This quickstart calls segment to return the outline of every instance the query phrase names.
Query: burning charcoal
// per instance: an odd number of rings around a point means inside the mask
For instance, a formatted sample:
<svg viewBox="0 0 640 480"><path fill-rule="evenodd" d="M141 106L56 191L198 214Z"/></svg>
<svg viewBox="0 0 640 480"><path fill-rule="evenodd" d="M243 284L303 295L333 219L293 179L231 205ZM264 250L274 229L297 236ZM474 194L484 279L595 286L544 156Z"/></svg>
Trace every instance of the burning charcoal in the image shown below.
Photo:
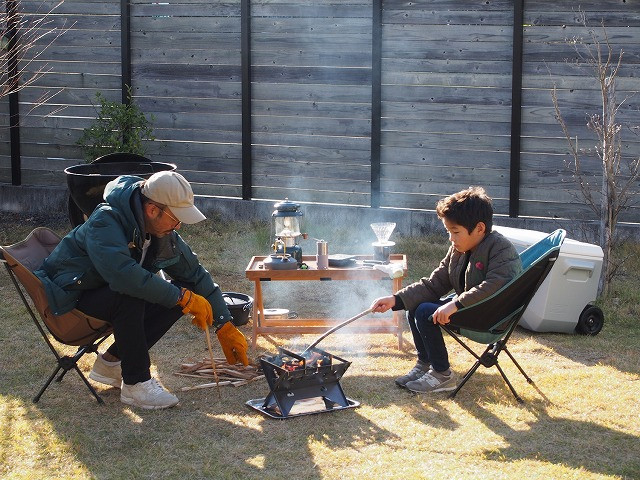
<svg viewBox="0 0 640 480"><path fill-rule="evenodd" d="M317 366L328 366L332 364L332 360L330 356L324 355L322 355L317 361Z"/></svg>
<svg viewBox="0 0 640 480"><path fill-rule="evenodd" d="M304 368L304 363L297 359L287 358L283 359L283 363L282 367L286 370L288 371L292 371Z"/></svg>
<svg viewBox="0 0 640 480"><path fill-rule="evenodd" d="M331 355L322 352L316 351L312 351L306 353L305 357L307 358L307 366L313 368L318 368L316 367L331 365L332 363Z"/></svg>

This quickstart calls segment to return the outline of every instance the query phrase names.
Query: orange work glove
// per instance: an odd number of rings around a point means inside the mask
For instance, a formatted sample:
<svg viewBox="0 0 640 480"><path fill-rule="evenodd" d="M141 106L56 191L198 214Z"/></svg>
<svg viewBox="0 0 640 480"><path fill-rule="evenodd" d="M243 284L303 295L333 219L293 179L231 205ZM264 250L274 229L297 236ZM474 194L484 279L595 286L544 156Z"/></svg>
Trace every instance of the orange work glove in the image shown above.
<svg viewBox="0 0 640 480"><path fill-rule="evenodd" d="M206 326L211 326L213 322L213 315L211 306L208 300L202 296L195 293L185 288L183 288L177 304L182 307L182 312L185 314L189 313L193 315L192 323L200 329L205 330Z"/></svg>
<svg viewBox="0 0 640 480"><path fill-rule="evenodd" d="M245 366L249 364L247 353L248 345L244 335L235 327L231 321L229 321L218 329L216 333L224 354L228 363L232 365L240 362Z"/></svg>

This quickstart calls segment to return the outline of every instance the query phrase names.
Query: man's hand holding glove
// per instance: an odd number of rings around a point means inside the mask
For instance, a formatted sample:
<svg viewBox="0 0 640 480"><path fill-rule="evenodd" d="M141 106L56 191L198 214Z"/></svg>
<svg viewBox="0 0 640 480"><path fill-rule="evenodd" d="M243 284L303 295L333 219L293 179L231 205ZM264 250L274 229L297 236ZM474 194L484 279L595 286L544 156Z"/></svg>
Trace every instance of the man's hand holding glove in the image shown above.
<svg viewBox="0 0 640 480"><path fill-rule="evenodd" d="M185 315L189 313L193 315L192 323L202 330L205 330L207 326L211 326L213 323L213 315L211 306L208 300L202 296L195 293L185 288L182 288L177 304L182 307L182 311Z"/></svg>
<svg viewBox="0 0 640 480"><path fill-rule="evenodd" d="M235 326L231 321L227 321L221 327L217 329L216 333L226 359L229 364L235 364L239 362L246 366L249 364L247 353L248 345L244 335ZM183 287L177 304L182 307L183 314L189 313L193 315L192 323L204 331L207 326L212 326L213 322L213 314L211 305L206 298L191 291Z"/></svg>

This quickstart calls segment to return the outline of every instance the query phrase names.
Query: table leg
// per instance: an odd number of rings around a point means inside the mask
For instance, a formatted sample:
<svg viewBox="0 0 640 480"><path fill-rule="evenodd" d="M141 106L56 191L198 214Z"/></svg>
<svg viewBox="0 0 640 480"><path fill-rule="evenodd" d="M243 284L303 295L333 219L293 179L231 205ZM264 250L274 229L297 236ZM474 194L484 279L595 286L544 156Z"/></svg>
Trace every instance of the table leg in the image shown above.
<svg viewBox="0 0 640 480"><path fill-rule="evenodd" d="M393 314L394 322L397 328L398 346L399 350L402 350L403 345L402 328L403 324L401 323L402 317L399 311L394 311ZM402 285L402 277L398 278L394 278L392 286L392 293L394 294L401 289Z"/></svg>
<svg viewBox="0 0 640 480"><path fill-rule="evenodd" d="M261 284L260 280L256 280L254 283L254 297L252 331L252 348L255 349L257 344L258 327L261 326L261 317L264 311Z"/></svg>

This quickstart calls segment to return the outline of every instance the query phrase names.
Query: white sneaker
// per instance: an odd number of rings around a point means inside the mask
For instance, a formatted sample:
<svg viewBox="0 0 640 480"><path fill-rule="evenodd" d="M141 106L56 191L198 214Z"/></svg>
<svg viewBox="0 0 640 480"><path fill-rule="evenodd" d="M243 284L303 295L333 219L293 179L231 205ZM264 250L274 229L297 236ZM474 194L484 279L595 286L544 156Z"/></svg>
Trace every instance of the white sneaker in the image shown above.
<svg viewBox="0 0 640 480"><path fill-rule="evenodd" d="M121 362L106 362L102 356L97 354L97 358L89 375L89 378L97 382L112 386L120 389L122 383L121 366Z"/></svg>
<svg viewBox="0 0 640 480"><path fill-rule="evenodd" d="M155 379L151 378L150 380L143 382L139 382L133 385L122 383L121 400L125 404L138 407L145 409L162 409L171 407L176 405L180 401L177 397L168 391Z"/></svg>

